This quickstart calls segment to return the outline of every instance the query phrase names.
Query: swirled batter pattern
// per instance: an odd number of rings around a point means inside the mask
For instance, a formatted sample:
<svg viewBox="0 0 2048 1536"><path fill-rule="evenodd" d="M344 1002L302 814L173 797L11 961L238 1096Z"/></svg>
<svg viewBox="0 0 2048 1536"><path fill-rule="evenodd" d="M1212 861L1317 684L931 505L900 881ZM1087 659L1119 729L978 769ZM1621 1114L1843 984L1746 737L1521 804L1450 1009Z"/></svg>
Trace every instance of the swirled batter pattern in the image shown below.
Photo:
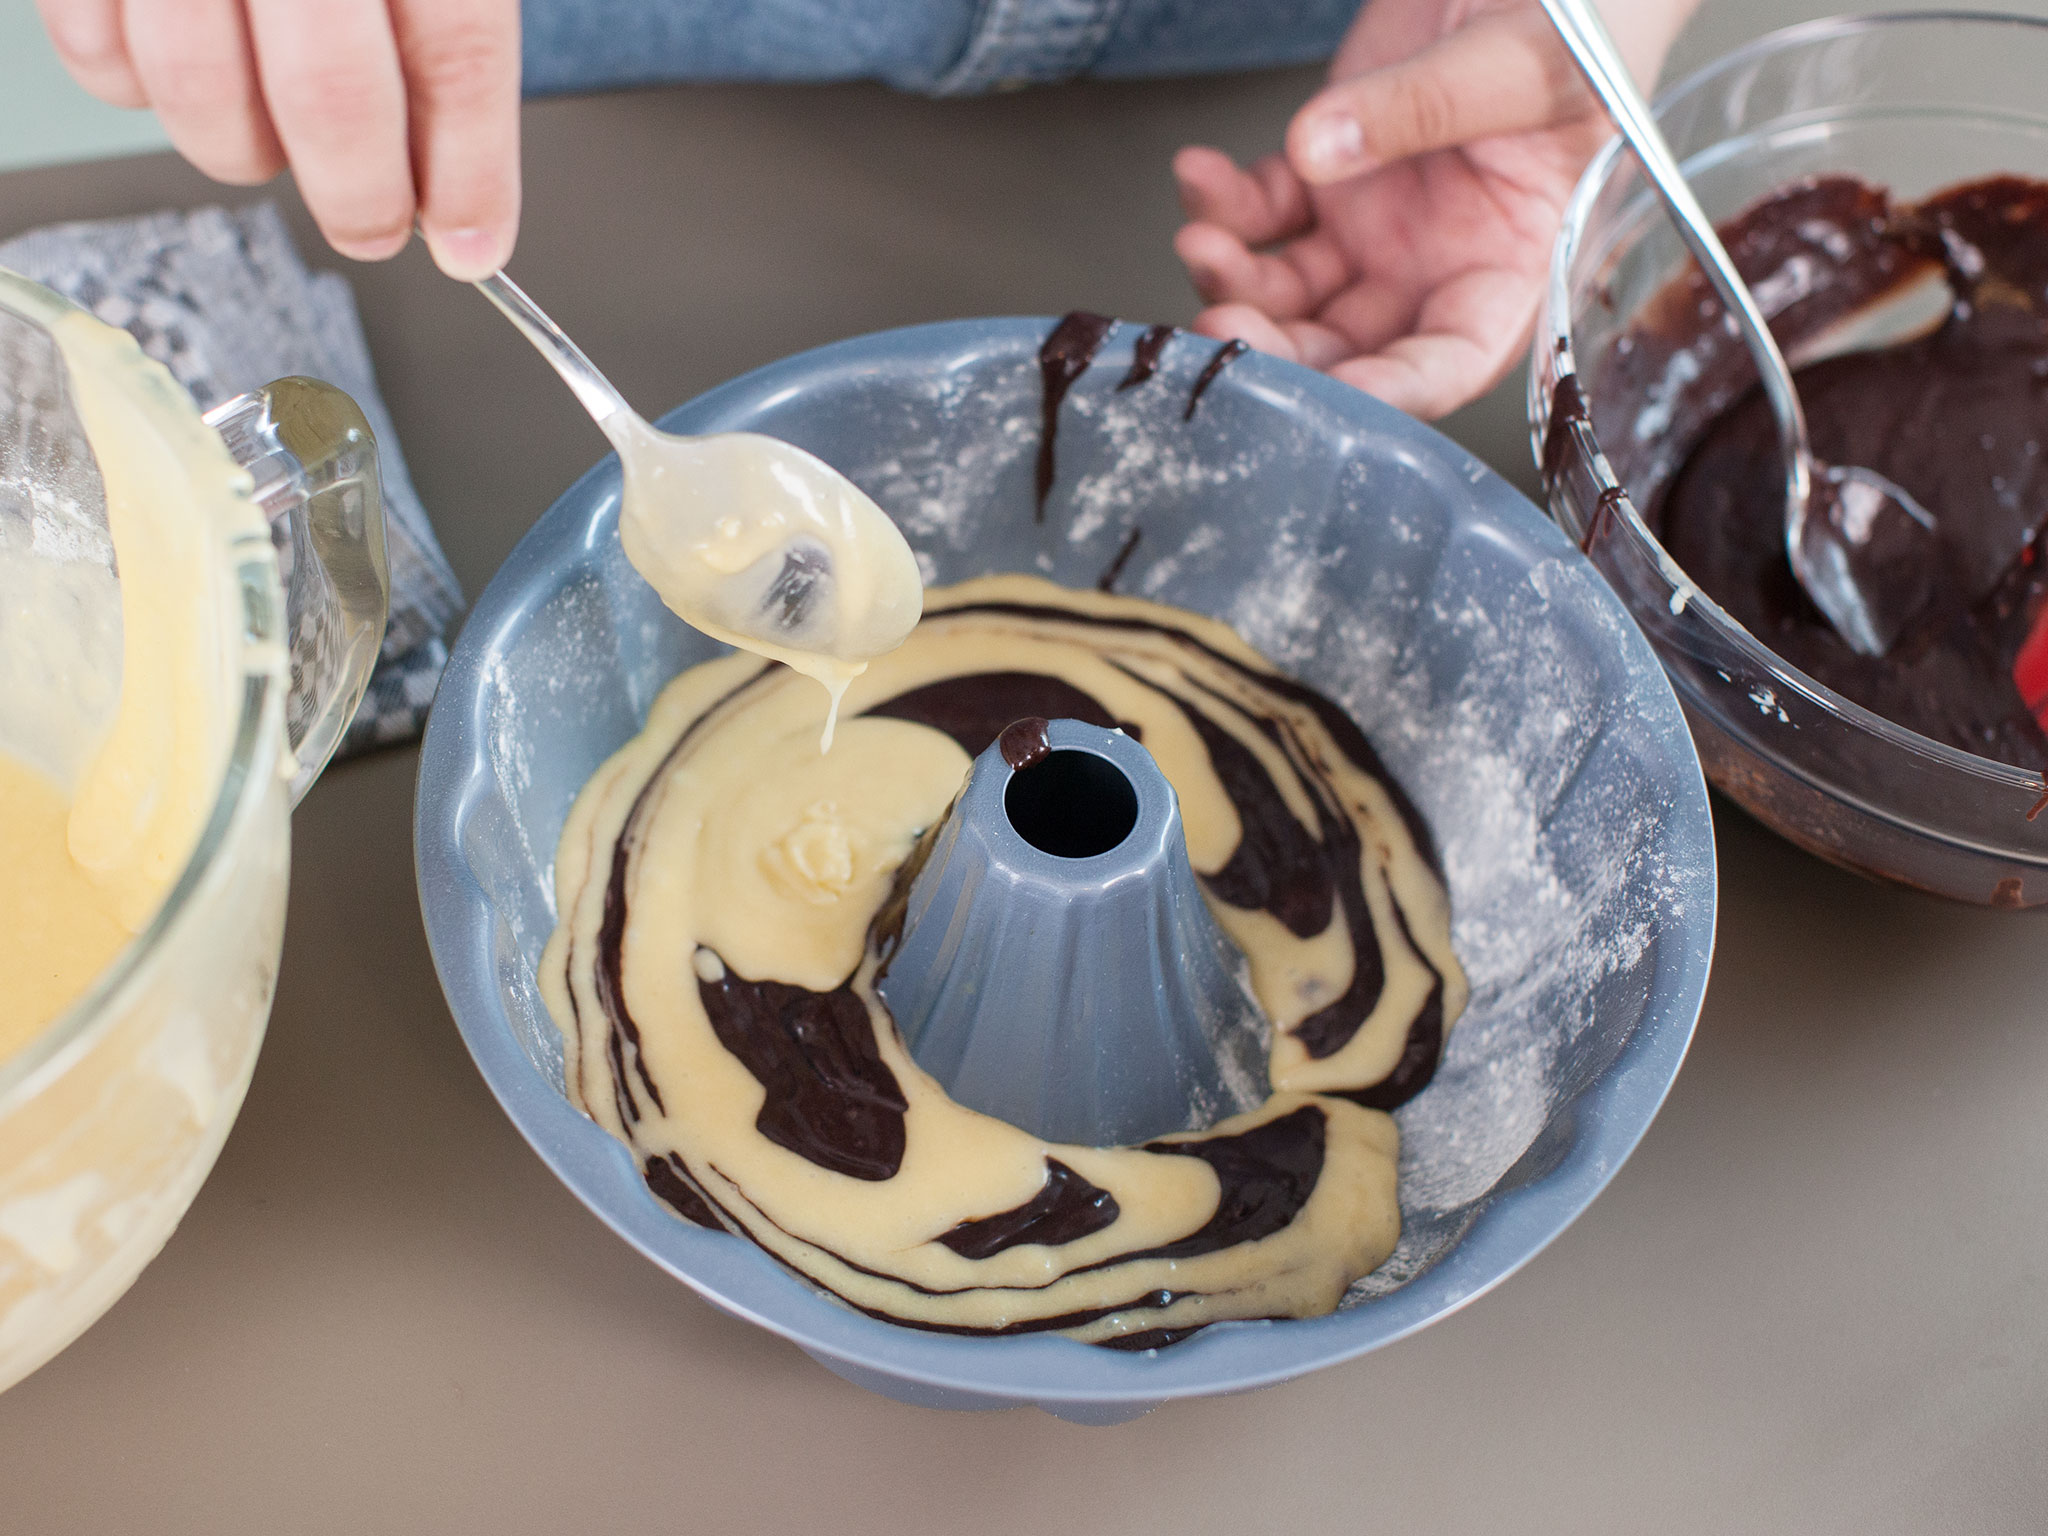
<svg viewBox="0 0 2048 1536"><path fill-rule="evenodd" d="M857 1308L910 1326L983 1335L1055 1330L1092 1342L1149 1347L1222 1319L1318 1315L1391 1252L1399 1231L1393 1108L1425 1087L1467 990L1449 940L1449 909L1426 827L1342 709L1269 665L1223 624L1155 604L1005 575L929 592L919 628L853 683L832 753L816 751L816 694L787 669L737 654L690 669L663 692L642 732L592 776L565 825L555 874L561 920L543 959L542 988L563 1036L570 1097L639 1156L650 1189L685 1218L745 1235L789 1267ZM1056 1145L956 1103L912 1059L880 993L925 835L945 817L974 757L1023 716L1069 717L1120 728L1147 746L1179 797L1190 860L1219 924L1244 952L1254 993L1272 1025L1267 1102L1201 1131L1116 1148Z"/></svg>

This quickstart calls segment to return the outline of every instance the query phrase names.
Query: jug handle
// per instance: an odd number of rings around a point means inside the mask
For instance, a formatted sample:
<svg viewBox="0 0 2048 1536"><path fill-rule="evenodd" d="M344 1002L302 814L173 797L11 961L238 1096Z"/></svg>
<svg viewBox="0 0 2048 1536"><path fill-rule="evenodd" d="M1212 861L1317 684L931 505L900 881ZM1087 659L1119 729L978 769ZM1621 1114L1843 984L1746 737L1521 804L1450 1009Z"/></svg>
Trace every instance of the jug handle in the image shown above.
<svg viewBox="0 0 2048 1536"><path fill-rule="evenodd" d="M252 495L271 523L288 617L289 671L285 711L291 801L296 805L331 757L357 711L379 656L389 610L390 585L375 437L351 397L326 382L289 376L218 405L204 417L254 479Z"/></svg>

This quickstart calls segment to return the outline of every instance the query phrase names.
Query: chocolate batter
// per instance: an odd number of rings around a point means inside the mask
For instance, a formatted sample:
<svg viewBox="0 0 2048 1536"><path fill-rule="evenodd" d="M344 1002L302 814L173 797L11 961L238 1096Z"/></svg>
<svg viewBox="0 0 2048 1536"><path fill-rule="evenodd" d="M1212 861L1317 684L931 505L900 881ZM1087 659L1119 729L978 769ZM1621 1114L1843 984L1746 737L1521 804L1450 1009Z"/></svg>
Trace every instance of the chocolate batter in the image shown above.
<svg viewBox="0 0 2048 1536"><path fill-rule="evenodd" d="M1116 387L1120 393L1148 380L1156 372L1165 347L1178 332L1178 328L1170 325L1153 325L1145 330L1134 345L1133 358L1128 370Z"/></svg>
<svg viewBox="0 0 2048 1536"><path fill-rule="evenodd" d="M989 1335L1054 1330L1091 1342L1149 1349L1219 1319L1316 1315L1391 1253L1399 1229L1393 1108L1425 1087L1466 994L1429 832L1342 709L1266 664L1223 625L1175 610L1010 575L929 593L920 629L854 683L841 742L827 758L809 750L810 703L787 672L742 655L708 663L679 677L656 704L646 731L592 777L562 834L556 881L562 920L542 964L542 988L562 1032L571 1098L636 1151L651 1190L687 1219L737 1231L860 1310L922 1328ZM1063 716L1118 726L1151 749L1180 799L1190 858L1219 924L1245 953L1254 992L1273 1026L1267 1103L1206 1129L1127 1147L1056 1146L952 1102L909 1056L878 988L899 942L908 889L972 757L996 741L1013 766L1045 753L1045 719Z"/></svg>
<svg viewBox="0 0 2048 1536"><path fill-rule="evenodd" d="M1192 385L1183 413L1183 420L1192 420L1202 397L1223 369L1250 349L1248 343L1240 339L1232 339L1217 347Z"/></svg>
<svg viewBox="0 0 2048 1536"><path fill-rule="evenodd" d="M1063 316L1041 345L1039 359L1042 377L1041 434L1035 466L1035 520L1044 522L1045 504L1055 477L1055 457L1060 406L1074 383L1086 372L1118 322L1113 318L1079 310ZM1170 325L1154 325L1143 331L1134 345L1132 363L1114 389L1119 393L1144 383L1156 375L1165 346L1182 332ZM1235 339L1219 344L1191 385L1183 411L1183 421L1192 420L1200 400L1223 369L1250 349L1247 343Z"/></svg>
<svg viewBox="0 0 2048 1536"><path fill-rule="evenodd" d="M1723 228L1724 240L1792 357L1827 351L1829 329L1922 284L1946 284L1947 308L1929 331L1898 343L1816 360L1796 371L1816 454L1824 460L1873 467L1909 490L1938 518L1940 566L1900 575L1928 588L1927 606L1885 657L1863 658L1839 638L1796 583L1783 548L1781 462L1769 412L1740 347L1696 268L1671 284L1613 346L1591 407L1603 443L1667 550L1700 587L1788 662L1874 712L1946 744L2030 769L2048 766L2048 740L2013 681L2013 664L2048 591L2036 551L2048 504L2042 445L2048 425L2048 184L2009 176L1961 185L1909 206L1854 178L1832 177L1783 188Z"/></svg>
<svg viewBox="0 0 2048 1536"><path fill-rule="evenodd" d="M1134 525L1130 528L1115 554L1099 575L1095 584L1097 590L1106 593L1113 593L1129 561L1137 549L1142 537L1142 528Z"/></svg>
<svg viewBox="0 0 2048 1536"><path fill-rule="evenodd" d="M1035 518L1043 523L1045 504L1055 476L1055 456L1059 410L1069 389L1085 372L1117 323L1114 318L1077 310L1064 316L1040 347L1039 358L1042 376L1041 436L1035 467Z"/></svg>

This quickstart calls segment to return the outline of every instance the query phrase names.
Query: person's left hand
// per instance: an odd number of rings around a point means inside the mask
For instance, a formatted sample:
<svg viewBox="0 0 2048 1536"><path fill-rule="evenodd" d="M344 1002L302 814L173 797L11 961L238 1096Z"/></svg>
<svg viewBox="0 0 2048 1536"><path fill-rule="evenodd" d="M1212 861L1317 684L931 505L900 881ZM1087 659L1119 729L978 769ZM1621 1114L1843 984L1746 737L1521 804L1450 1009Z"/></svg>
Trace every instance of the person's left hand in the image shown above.
<svg viewBox="0 0 2048 1536"><path fill-rule="evenodd" d="M1173 164L1189 221L1175 245L1207 307L1194 328L1319 368L1420 417L1439 417L1478 396L1505 374L1526 346L1563 206L1584 166L1611 130L1536 0L1369 0L1331 65L1332 84L1303 107L1290 125L1285 156L1270 156L1243 170L1214 148L1183 148ZM1651 79L1694 0L1638 0L1617 13L1613 29L1638 78Z"/></svg>

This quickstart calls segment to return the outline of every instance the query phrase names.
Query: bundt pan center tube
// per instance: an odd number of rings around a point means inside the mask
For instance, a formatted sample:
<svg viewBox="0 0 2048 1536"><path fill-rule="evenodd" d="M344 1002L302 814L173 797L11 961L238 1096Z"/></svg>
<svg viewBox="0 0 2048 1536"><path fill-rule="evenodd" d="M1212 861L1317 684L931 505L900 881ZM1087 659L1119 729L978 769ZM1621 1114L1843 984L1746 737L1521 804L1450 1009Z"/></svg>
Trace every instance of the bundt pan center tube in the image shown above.
<svg viewBox="0 0 2048 1536"><path fill-rule="evenodd" d="M1029 717L1013 724L975 760L966 787L931 839L908 895L903 931L880 987L915 1058L961 1103L1055 1142L1107 1147L1208 1126L1265 1099L1264 1028L1239 979L1237 957L1206 908L1189 864L1175 792L1143 746L1123 733L1074 720Z"/></svg>

